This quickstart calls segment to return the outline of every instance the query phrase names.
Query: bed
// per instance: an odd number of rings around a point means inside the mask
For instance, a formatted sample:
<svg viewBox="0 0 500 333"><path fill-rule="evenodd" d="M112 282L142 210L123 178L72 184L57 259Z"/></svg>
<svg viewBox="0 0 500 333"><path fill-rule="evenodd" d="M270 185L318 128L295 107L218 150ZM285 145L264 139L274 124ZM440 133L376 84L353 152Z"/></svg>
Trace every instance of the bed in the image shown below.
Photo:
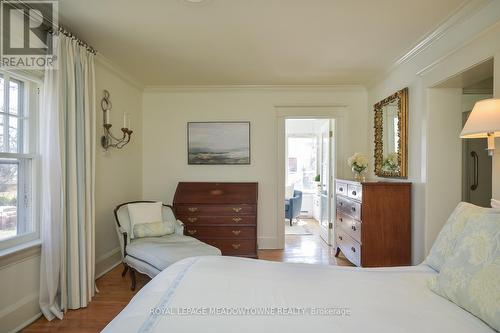
<svg viewBox="0 0 500 333"><path fill-rule="evenodd" d="M466 333L495 332L479 319L447 300L431 292L426 285L427 279L437 273L426 265L407 267L367 269L361 268L285 263L230 257L196 257L183 260L171 266L159 274L138 293L127 306L103 331L107 333L128 332L277 332L312 332L316 330L347 333L354 332L443 332Z"/></svg>

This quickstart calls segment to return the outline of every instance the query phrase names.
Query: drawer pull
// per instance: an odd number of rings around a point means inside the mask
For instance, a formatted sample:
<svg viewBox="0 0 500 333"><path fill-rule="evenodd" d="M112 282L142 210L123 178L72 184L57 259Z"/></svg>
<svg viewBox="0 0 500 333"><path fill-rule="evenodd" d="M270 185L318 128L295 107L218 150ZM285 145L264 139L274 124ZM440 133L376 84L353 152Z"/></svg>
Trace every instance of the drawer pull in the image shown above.
<svg viewBox="0 0 500 333"><path fill-rule="evenodd" d="M342 240L343 240L342 236L339 236L339 239Z"/></svg>
<svg viewBox="0 0 500 333"><path fill-rule="evenodd" d="M241 230L232 230L232 233L237 236L241 233Z"/></svg>
<svg viewBox="0 0 500 333"><path fill-rule="evenodd" d="M339 218L339 221L342 222L343 222L343 218Z"/></svg>
<svg viewBox="0 0 500 333"><path fill-rule="evenodd" d="M233 217L232 220L237 223L241 221L243 219L239 217Z"/></svg>
<svg viewBox="0 0 500 333"><path fill-rule="evenodd" d="M343 202L340 202L340 206L343 206Z"/></svg>
<svg viewBox="0 0 500 333"><path fill-rule="evenodd" d="M356 211L356 207L351 207L351 209L354 213Z"/></svg>
<svg viewBox="0 0 500 333"><path fill-rule="evenodd" d="M357 230L355 226L353 226L351 227L353 231L356 231Z"/></svg>
<svg viewBox="0 0 500 333"><path fill-rule="evenodd" d="M352 191L352 195L355 196L357 195L357 192L356 191Z"/></svg>
<svg viewBox="0 0 500 333"><path fill-rule="evenodd" d="M191 235L193 235L197 233L197 230L188 230L188 233Z"/></svg>
<svg viewBox="0 0 500 333"><path fill-rule="evenodd" d="M237 243L239 244L232 244L233 249L237 250L238 249L240 248L241 244Z"/></svg>
<svg viewBox="0 0 500 333"><path fill-rule="evenodd" d="M193 223L197 221L197 218L195 217L189 217L188 220L189 222Z"/></svg>
<svg viewBox="0 0 500 333"><path fill-rule="evenodd" d="M339 192L343 192L343 187L339 187Z"/></svg>
<svg viewBox="0 0 500 333"><path fill-rule="evenodd" d="M356 249L353 247L351 247L352 252L356 252Z"/></svg>
<svg viewBox="0 0 500 333"><path fill-rule="evenodd" d="M235 207L231 209L235 212L239 212L243 209L240 207Z"/></svg>
<svg viewBox="0 0 500 333"><path fill-rule="evenodd" d="M196 207L189 207L188 210L190 212L194 212L198 211L198 208Z"/></svg>

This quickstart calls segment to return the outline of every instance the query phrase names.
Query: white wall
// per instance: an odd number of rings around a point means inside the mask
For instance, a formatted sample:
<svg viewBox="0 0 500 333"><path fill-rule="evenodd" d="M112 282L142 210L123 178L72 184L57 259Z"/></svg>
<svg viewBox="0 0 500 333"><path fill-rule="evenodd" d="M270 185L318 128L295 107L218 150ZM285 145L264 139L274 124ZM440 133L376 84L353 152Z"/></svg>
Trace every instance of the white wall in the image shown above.
<svg viewBox="0 0 500 333"><path fill-rule="evenodd" d="M260 248L278 248L277 230L276 173L277 167L277 117L275 106L284 105L324 105L341 104L346 106L348 128L343 158L355 151L367 151L366 125L366 92L360 87L322 88L281 88L275 87L249 88L184 88L146 89L143 99L144 150L143 155L143 197L147 199L160 200L171 204L178 181L255 181L259 182L258 223L258 242ZM186 124L190 121L251 121L251 166L211 166L187 165L187 143Z"/></svg>
<svg viewBox="0 0 500 333"><path fill-rule="evenodd" d="M432 245L443 224L447 219L450 213L462 199L462 143L460 137L462 126L462 89L456 88L434 88L427 91L428 110L428 149L426 189L425 244L425 248L429 249Z"/></svg>
<svg viewBox="0 0 500 333"><path fill-rule="evenodd" d="M138 200L142 199L142 88L135 85L134 81L104 60L96 61L97 129L96 176L96 275L99 276L121 260L118 238L115 229L115 222L113 212L114 208L119 204L127 201ZM133 132L131 141L123 149L119 150L113 148L106 152L100 146L100 138L102 134L102 111L100 104L104 88L109 91L112 104L112 110L110 114L110 120L113 125L112 132L118 137L121 133L123 113L127 113L131 119L131 125Z"/></svg>
<svg viewBox="0 0 500 333"><path fill-rule="evenodd" d="M445 174L441 167L448 162L447 157L438 141L446 134L456 130L456 124L452 124L439 122L439 108L429 106L428 89L465 70L491 57L495 57L495 68L494 79L496 96L500 98L500 1L493 1L466 20L460 20L441 36L433 41L432 45L422 50L390 72L382 79L368 89L369 114L373 114L372 107L374 103L405 87L409 88L409 179L413 184L412 201L413 263L422 262L429 250L438 232L446 221L443 217L451 213L450 202L442 206L433 203L429 206L425 205L434 196L426 197L432 187L427 186L431 180ZM494 158L493 177L493 196L500 196L500 157L498 149ZM373 134L372 126L369 126L371 132L369 136L371 144ZM450 189L455 189L455 184L447 183ZM459 197L453 196L453 200L458 202ZM462 166L458 165L455 170L460 171ZM371 115L369 121L373 124ZM438 122L433 124L433 118ZM460 105L456 112L460 112Z"/></svg>

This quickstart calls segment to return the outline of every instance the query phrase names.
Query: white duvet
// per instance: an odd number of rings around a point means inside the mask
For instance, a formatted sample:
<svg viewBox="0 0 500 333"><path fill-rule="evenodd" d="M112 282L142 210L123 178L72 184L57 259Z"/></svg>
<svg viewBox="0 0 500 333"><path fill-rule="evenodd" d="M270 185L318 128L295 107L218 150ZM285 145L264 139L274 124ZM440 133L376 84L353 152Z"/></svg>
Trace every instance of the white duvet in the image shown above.
<svg viewBox="0 0 500 333"><path fill-rule="evenodd" d="M447 300L431 292L426 285L427 278L437 273L426 265L402 268L364 269L347 267L281 263L249 259L210 256L185 259L171 266L158 275L139 292L119 315L103 331L108 333L137 332L216 332L220 333L269 332L298 332L302 333L323 332L378 332L391 333L414 332L452 332L457 333L494 332L479 319Z"/></svg>

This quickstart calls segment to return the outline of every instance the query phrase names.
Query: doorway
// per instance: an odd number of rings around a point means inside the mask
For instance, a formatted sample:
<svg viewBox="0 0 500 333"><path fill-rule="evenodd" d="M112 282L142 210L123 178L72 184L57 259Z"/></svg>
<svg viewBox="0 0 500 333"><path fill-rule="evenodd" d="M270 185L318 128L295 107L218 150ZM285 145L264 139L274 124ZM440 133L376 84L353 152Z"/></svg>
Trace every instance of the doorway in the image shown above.
<svg viewBox="0 0 500 333"><path fill-rule="evenodd" d="M425 204L426 227L425 234L425 248L427 252L436 238L443 225L453 210L461 200L488 207L491 197L492 177L491 166L492 162L491 157L483 156L483 146L485 139L474 139L466 140L459 138L464 122L476 102L482 99L491 98L492 93L493 59L487 59L427 89L427 138Z"/></svg>
<svg viewBox="0 0 500 333"><path fill-rule="evenodd" d="M335 205L331 201L332 178L335 172L335 138L334 134L335 120L331 119L285 119L285 250L297 252L297 261L304 262L318 262L328 252L332 241L332 231L331 227L332 209Z"/></svg>
<svg viewBox="0 0 500 333"><path fill-rule="evenodd" d="M487 152L487 141L483 139L462 139L462 201L468 202L483 207L490 207L490 200L492 197L492 159ZM467 86L463 88L462 103L463 107L462 112L462 125L465 125L475 103L480 100L493 98L493 76L485 79Z"/></svg>

